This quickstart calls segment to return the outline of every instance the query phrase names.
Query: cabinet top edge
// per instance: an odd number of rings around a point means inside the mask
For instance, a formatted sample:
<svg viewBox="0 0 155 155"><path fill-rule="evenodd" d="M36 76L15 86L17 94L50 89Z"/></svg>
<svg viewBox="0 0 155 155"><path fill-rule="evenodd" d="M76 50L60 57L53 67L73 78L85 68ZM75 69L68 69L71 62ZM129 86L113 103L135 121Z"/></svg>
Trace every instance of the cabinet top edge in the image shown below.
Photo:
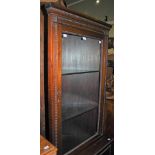
<svg viewBox="0 0 155 155"><path fill-rule="evenodd" d="M73 17L74 18L75 16L83 19L88 20L92 22L95 22L96 24L100 24L99 25L104 27L105 29L110 30L112 27L112 25L102 21L89 16L83 14L69 9L62 6L60 6L51 2L52 3L42 3L41 5L41 9L42 7L44 11L45 10L47 14L54 13L54 12L59 10L60 11L66 13L68 15Z"/></svg>

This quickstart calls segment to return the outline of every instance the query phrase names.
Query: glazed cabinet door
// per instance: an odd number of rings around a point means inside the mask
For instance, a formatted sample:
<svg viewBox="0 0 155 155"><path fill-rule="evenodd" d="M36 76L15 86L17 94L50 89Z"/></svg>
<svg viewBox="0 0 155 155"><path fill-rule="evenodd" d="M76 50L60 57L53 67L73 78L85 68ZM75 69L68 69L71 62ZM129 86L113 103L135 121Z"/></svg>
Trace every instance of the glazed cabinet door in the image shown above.
<svg viewBox="0 0 155 155"><path fill-rule="evenodd" d="M94 39L87 37L79 36L68 34L62 34L62 152L63 154L75 148L93 136L97 134L98 127L99 99L100 77L100 61L101 47L101 43L98 39Z"/></svg>
<svg viewBox="0 0 155 155"><path fill-rule="evenodd" d="M45 65L44 76L46 80L44 81L45 87L46 119L46 131L47 139L55 145L58 149L58 155L74 155L76 154L86 147L90 146L92 142L97 141L98 139L103 137L105 122L105 99L104 95L105 93L106 63L107 41L107 34L109 27L101 23L72 14L63 8L62 10L58 8L50 7L46 7L46 15L44 20L45 26L44 35L45 33L45 41L44 39L45 47L44 57Z"/></svg>

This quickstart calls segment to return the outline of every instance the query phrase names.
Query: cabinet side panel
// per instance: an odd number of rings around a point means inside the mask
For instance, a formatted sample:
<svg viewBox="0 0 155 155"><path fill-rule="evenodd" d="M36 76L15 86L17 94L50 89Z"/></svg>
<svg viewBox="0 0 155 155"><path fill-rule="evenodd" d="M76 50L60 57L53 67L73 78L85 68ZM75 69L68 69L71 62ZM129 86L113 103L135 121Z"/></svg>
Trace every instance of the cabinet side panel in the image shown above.
<svg viewBox="0 0 155 155"><path fill-rule="evenodd" d="M45 104L44 89L44 17L42 11L40 11L40 132L44 137L45 135Z"/></svg>
<svg viewBox="0 0 155 155"><path fill-rule="evenodd" d="M105 100L106 84L105 86L106 80L106 74L107 62L107 58L108 42L108 37L109 36L105 35L102 41L101 50L102 48L101 53L101 67L100 71L101 69L100 80L100 100L99 98L100 102L99 100L100 104L99 103L100 107L100 113L99 120L100 118L99 125L99 132L102 136L104 134L105 136L106 124L106 105Z"/></svg>
<svg viewBox="0 0 155 155"><path fill-rule="evenodd" d="M48 111L49 131L49 138L48 136L49 141L53 143L58 149L58 154L61 154L61 82L61 64L62 66L61 53L62 49L61 48L61 26L57 21L57 16L55 16L49 15L48 18Z"/></svg>

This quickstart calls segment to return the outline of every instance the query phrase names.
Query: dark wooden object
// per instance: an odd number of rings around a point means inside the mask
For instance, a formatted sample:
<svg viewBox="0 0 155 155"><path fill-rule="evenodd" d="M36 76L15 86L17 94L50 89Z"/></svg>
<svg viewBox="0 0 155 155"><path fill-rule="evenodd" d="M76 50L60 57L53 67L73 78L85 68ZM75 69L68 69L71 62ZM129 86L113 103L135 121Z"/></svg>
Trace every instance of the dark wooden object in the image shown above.
<svg viewBox="0 0 155 155"><path fill-rule="evenodd" d="M57 148L54 146L47 140L42 136L40 134L40 155L56 155L57 153Z"/></svg>
<svg viewBox="0 0 155 155"><path fill-rule="evenodd" d="M42 12L40 12L40 124L41 128L40 129L40 133L45 136L45 102L44 87L44 16Z"/></svg>
<svg viewBox="0 0 155 155"><path fill-rule="evenodd" d="M46 124L42 123L44 128L46 128L45 134L48 140L54 144L58 149L58 154L61 155L65 153L69 155L73 155L81 153L92 155L96 153L101 154L101 149L104 153L104 149L111 145L109 141L105 140L107 135L106 131L106 117L105 92L106 70L108 42L108 33L111 26L103 22L92 19L94 18L87 17L82 15L58 6L52 3L42 5L42 11L44 15L44 67L40 66L44 69L44 73L41 73L44 78L44 107ZM101 141L100 149L99 147L93 148L94 152L89 148L94 144L99 144ZM80 41L80 37L86 37L88 41ZM62 38L62 34L68 34L68 38Z"/></svg>
<svg viewBox="0 0 155 155"><path fill-rule="evenodd" d="M41 0L39 1L43 4L52 2L53 3L57 3L55 4L59 5L63 7L67 7L65 1L66 0Z"/></svg>

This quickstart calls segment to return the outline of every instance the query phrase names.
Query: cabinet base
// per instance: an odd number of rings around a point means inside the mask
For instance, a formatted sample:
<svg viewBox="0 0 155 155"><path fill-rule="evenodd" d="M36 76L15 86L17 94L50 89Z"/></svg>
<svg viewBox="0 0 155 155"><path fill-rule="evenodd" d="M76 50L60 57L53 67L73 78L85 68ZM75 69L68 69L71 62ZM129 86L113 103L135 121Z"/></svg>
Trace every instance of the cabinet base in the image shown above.
<svg viewBox="0 0 155 155"><path fill-rule="evenodd" d="M82 149L82 150L75 153L74 151L74 155L114 155L114 140L113 138L109 138L103 137L97 140L97 141L92 143L92 144L87 147Z"/></svg>

